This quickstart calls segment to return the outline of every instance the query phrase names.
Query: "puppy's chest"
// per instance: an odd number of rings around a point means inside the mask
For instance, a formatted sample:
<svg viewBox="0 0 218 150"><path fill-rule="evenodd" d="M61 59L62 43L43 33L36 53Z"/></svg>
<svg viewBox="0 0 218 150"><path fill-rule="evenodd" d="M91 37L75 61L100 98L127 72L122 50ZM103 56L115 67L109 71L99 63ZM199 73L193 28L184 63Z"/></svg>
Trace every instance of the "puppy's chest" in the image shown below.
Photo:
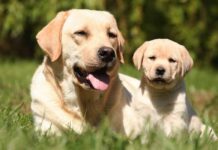
<svg viewBox="0 0 218 150"><path fill-rule="evenodd" d="M161 122L165 120L166 119L173 118L177 120L180 120L186 122L187 120L187 111L185 101L186 100L182 101L178 98L179 99L167 99L163 97L158 97L152 98L148 96L144 99L143 103L152 110L151 116L155 122Z"/></svg>

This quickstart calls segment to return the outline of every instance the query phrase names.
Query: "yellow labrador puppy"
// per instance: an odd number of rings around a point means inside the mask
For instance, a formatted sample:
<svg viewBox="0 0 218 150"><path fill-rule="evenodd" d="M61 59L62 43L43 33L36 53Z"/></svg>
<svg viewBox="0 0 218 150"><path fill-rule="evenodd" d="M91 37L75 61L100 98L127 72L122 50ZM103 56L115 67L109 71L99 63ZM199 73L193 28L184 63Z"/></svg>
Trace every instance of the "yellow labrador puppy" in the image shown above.
<svg viewBox="0 0 218 150"><path fill-rule="evenodd" d="M138 129L138 125L136 121L132 121L132 118L137 118L133 110L130 106L132 96L140 82L135 79L125 75L118 75L119 62L123 62L123 51L122 49L124 41L123 37L118 29L117 24L113 16L109 13L104 11L86 10L73 9L61 12L42 29L37 35L37 40L39 45L46 54L44 61L37 69L33 77L31 87L31 95L32 99L31 108L33 113L36 130L42 131L42 133L46 132L60 134L62 130L69 129L73 129L76 133L80 133L84 130L87 123L93 126L97 126L103 116L107 117L112 128L129 136L133 134Z"/></svg>
<svg viewBox="0 0 218 150"><path fill-rule="evenodd" d="M156 39L144 43L143 45L138 48L134 54L133 59L135 65L138 69L143 68L143 75L141 81L140 88L137 96L135 98L142 102L134 101L133 100L133 104L138 113L146 119L148 119L153 127L157 126L165 132L167 136L172 136L183 131L193 131L198 133L202 133L205 131L206 127L199 119L189 103L186 93L185 84L183 79L186 73L191 69L193 65L193 61L191 57L185 47L173 41L166 39ZM209 126L209 132L216 140L216 136L212 129Z"/></svg>

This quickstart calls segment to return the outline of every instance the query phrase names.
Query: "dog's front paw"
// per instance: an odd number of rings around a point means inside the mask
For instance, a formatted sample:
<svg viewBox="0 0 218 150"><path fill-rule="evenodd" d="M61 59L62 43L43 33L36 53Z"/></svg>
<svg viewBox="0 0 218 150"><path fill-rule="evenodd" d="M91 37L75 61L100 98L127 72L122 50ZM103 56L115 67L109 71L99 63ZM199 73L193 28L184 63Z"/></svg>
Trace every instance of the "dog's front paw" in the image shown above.
<svg viewBox="0 0 218 150"><path fill-rule="evenodd" d="M87 128L86 123L83 121L78 121L80 120L68 123L67 128L72 130L78 134L81 134L85 132Z"/></svg>

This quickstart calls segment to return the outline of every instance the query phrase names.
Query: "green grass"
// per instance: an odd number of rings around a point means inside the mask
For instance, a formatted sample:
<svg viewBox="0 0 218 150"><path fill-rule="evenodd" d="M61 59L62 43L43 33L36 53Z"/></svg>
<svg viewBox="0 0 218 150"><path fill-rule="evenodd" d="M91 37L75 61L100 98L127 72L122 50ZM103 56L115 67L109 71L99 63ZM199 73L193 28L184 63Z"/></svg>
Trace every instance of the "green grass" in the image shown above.
<svg viewBox="0 0 218 150"><path fill-rule="evenodd" d="M121 135L115 133L109 129L106 122L101 125L98 130L92 129L88 130L87 132L81 135L76 135L73 131L69 131L58 137L40 136L34 132L30 108L30 104L29 87L32 75L38 64L34 61L1 61L0 64L0 150L6 150L4 149L14 150L37 149L41 150L46 149L55 149L59 150L72 149L80 149L84 150L89 149L101 150L108 149L125 149L129 150L148 149L154 150L158 149L175 150L175 149L180 150L216 149L218 146L218 142L213 142L204 137L200 139L196 137L188 138L186 134L180 136L172 139L165 137L160 131L152 131L146 144L141 144L141 137L131 141ZM216 91L218 91L218 72L195 68L186 76L187 85L187 89L194 106L204 121L215 129L216 133L218 133L218 114L217 110L218 106L218 97ZM121 68L121 72L140 78L140 73L134 67L127 65L123 65Z"/></svg>

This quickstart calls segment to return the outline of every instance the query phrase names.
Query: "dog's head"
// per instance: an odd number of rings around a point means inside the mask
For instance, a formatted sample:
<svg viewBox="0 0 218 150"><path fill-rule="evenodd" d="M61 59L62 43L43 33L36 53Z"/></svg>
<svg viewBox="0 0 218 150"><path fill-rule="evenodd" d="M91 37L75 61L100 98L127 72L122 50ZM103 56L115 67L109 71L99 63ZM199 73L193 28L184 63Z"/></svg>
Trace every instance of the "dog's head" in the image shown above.
<svg viewBox="0 0 218 150"><path fill-rule="evenodd" d="M73 81L84 88L89 89L101 90L103 91L107 89L111 79L117 72L119 62L123 62L123 48L124 40L117 26L116 20L114 18L110 13L104 11L86 10L73 9L73 10L58 13L56 17L46 26L37 34L37 40L40 47L44 50L51 60L53 62L61 58L63 61L67 71L73 76Z"/></svg>
<svg viewBox="0 0 218 150"><path fill-rule="evenodd" d="M138 69L143 68L145 80L148 84L154 88L159 89L169 89L174 87L184 76L192 67L193 65L193 61L191 57L185 47L177 43L167 39L158 39L150 41L144 43L143 45L138 48L134 54L133 59L135 65Z"/></svg>

